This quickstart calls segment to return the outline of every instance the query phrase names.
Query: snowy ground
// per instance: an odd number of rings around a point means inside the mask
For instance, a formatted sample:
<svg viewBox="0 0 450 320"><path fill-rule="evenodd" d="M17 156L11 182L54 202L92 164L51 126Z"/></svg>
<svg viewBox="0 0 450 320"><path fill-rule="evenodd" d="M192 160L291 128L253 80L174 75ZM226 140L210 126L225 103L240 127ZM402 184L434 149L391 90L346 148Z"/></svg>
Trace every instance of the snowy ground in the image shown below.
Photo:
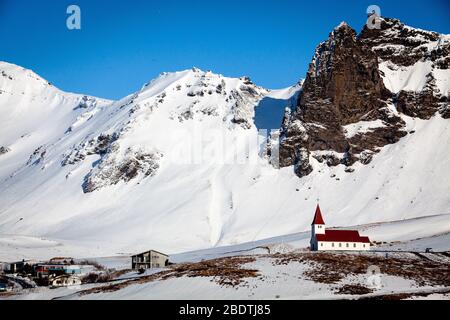
<svg viewBox="0 0 450 320"><path fill-rule="evenodd" d="M311 279L311 273L322 272L311 262L298 261L288 255L253 255L254 261L249 263L245 263L238 268L257 270L257 277L243 278L240 284L231 286L218 284L218 276L187 276L150 279L144 280L147 275L141 276L139 280L133 280L129 283L122 281L107 284L95 285L90 284L76 287L55 289L41 288L25 290L22 294L13 295L3 298L10 299L87 299L91 300L100 299L186 299L190 300L205 299L343 299L374 298L388 296L399 296L406 294L405 298L419 298L448 299L450 290L447 278L446 285L432 284L419 284L413 279L404 278L401 274L395 276L383 273L383 268L374 282L368 273L352 274L345 275L339 280L329 283L325 280ZM370 290L366 293L359 293L339 292L347 288L351 290ZM289 257L287 262L279 263L285 256ZM415 263L414 257L409 257L408 263ZM369 253L365 256L374 256L378 253ZM346 257L340 256L341 261L345 261ZM450 265L448 260L447 265L447 273ZM109 287L119 285L117 289Z"/></svg>
<svg viewBox="0 0 450 320"><path fill-rule="evenodd" d="M344 228L359 230L362 235L367 235L373 241L385 243L378 246L376 250L390 250L423 251L427 248L431 248L436 251L450 251L450 214L439 215L388 222L348 227ZM75 258L98 257L102 255L106 243L91 244L80 241L69 241L13 235L0 235L0 262L14 261L24 259L44 260L57 256L71 256ZM283 253L298 249L305 249L309 246L310 232L308 231L247 242L235 245L223 246L199 250L182 252L169 252L172 262L195 262L204 259L213 259L219 257L243 254L274 253ZM124 262L117 264L117 260L126 259L135 252L118 252L109 258L102 258L101 264L111 267L122 269Z"/></svg>
<svg viewBox="0 0 450 320"><path fill-rule="evenodd" d="M355 274L350 273L335 283L324 283L311 278L307 272L319 272L320 268L308 261L298 261L297 257L309 254L306 248L309 244L309 231L240 244L174 254L169 257L177 265L188 263L201 263L217 259L252 258L254 261L244 263L238 268L258 270L258 277L243 278L242 284L231 286L217 284L217 276L192 276L170 277L166 279L154 279L124 286L118 290L81 294L81 292L94 288L122 283L138 277L142 279L171 269L152 270L142 275L130 271L117 278L118 282L56 289L40 288L26 290L20 294L2 297L9 299L199 299L335 299L380 298L391 296L408 299L448 299L450 286L431 284L418 284L415 280L406 278L401 274L383 274L382 266L378 286L366 294L338 293L343 288L366 288L372 285L368 274L363 273ZM384 242L367 253L351 253L357 256L381 258L407 259L408 263L414 264L418 262L435 263L440 266L446 266L448 274L442 276L450 280L450 257L437 253L424 253L425 248L431 248L435 251L450 251L450 227L448 214L407 220L356 226L351 229L358 229L361 234L369 236L372 241ZM56 246L51 240L17 237L15 244L4 240L0 242L3 255L10 246L26 245L29 253L34 252L33 258L43 258L57 253L64 254L65 245ZM107 267L122 270L130 268L130 255L117 255L112 257L90 258ZM408 251L420 251L420 256ZM397 236L390 235L395 228ZM27 252L23 247L18 251ZM285 262L278 263L284 257Z"/></svg>

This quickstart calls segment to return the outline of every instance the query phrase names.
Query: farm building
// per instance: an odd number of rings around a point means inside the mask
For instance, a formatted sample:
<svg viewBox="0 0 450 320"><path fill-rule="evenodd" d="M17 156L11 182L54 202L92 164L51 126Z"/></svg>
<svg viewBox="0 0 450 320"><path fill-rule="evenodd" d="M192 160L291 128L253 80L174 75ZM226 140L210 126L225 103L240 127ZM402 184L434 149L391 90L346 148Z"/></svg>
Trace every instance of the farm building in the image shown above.
<svg viewBox="0 0 450 320"><path fill-rule="evenodd" d="M137 270L141 269L160 268L168 265L169 260L169 256L160 252L154 250L150 250L145 252L137 254L132 256L132 269Z"/></svg>
<svg viewBox="0 0 450 320"><path fill-rule="evenodd" d="M327 230L322 215L319 205L317 205L313 221L311 225L311 236L310 245L311 251L363 251L370 250L370 241L368 237L364 236L360 236L358 230Z"/></svg>

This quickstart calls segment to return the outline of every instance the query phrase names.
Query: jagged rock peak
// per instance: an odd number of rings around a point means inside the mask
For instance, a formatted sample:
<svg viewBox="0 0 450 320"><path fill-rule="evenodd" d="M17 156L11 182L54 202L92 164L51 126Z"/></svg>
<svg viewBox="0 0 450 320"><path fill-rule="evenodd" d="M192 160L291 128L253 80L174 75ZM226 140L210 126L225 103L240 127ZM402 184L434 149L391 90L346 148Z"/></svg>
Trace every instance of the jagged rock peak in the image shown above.
<svg viewBox="0 0 450 320"><path fill-rule="evenodd" d="M361 42L375 52L382 61L390 61L395 64L401 66L410 66L423 59L430 60L437 68L446 69L449 67L450 59L450 37L447 35L442 35L436 32L424 30L407 26L398 19L384 18L380 18L380 28L376 28L370 29L365 25L359 36Z"/></svg>
<svg viewBox="0 0 450 320"><path fill-rule="evenodd" d="M330 166L341 164L349 166L358 160L366 164L370 161L371 155L385 145L396 142L406 133L402 130L404 123L388 106L392 94L385 86L378 65L378 56L358 38L354 29L343 23L330 33L329 37L317 47L297 103L297 108L286 125L287 116L283 121L283 127L280 145L280 166L293 166L299 176L307 175L313 170L309 162L311 157ZM350 135L345 128L359 122L372 122L377 129Z"/></svg>
<svg viewBox="0 0 450 320"><path fill-rule="evenodd" d="M339 24L339 25L335 27L331 33L329 35L329 40L335 40L344 39L348 37L352 39L352 40L356 39L356 31L348 24L344 21Z"/></svg>
<svg viewBox="0 0 450 320"><path fill-rule="evenodd" d="M339 25L334 28L334 30L337 30L343 28L350 28L350 27L347 22L343 21L339 24Z"/></svg>
<svg viewBox="0 0 450 320"><path fill-rule="evenodd" d="M343 20L340 24L335 27L333 31L330 35L343 34L356 34L355 30L346 22L344 21Z"/></svg>

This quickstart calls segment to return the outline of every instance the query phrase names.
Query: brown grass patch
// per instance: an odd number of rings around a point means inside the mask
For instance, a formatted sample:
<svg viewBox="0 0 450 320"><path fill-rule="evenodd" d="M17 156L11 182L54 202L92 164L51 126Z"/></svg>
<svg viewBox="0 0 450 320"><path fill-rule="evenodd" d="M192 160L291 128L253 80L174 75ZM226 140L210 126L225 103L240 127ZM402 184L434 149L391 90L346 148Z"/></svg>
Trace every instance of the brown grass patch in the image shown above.
<svg viewBox="0 0 450 320"><path fill-rule="evenodd" d="M374 254L357 254L339 253L320 252L316 253L303 253L281 254L276 256L275 264L286 264L293 261L308 263L312 267L304 274L310 279L316 282L330 284L337 283L347 276L366 274L369 267L374 266L379 267L382 274L397 276L415 281L420 286L428 285L437 286L435 285L450 286L450 263L445 263L416 258L396 257L391 254L388 258Z"/></svg>
<svg viewBox="0 0 450 320"><path fill-rule="evenodd" d="M352 285L347 284L337 289L338 290L334 293L337 294L342 294L361 295L367 294L373 292L373 290L371 289L358 284Z"/></svg>
<svg viewBox="0 0 450 320"><path fill-rule="evenodd" d="M159 280L164 280L183 277L212 277L212 281L216 282L221 286L236 287L242 284L246 278L252 278L260 276L258 270L252 269L245 269L241 267L244 264L254 262L256 258L248 256L237 256L203 261L195 263L176 264L170 267L170 270L166 270L161 272L150 275L117 283L84 290L79 293L82 295L117 291L130 285L146 283Z"/></svg>

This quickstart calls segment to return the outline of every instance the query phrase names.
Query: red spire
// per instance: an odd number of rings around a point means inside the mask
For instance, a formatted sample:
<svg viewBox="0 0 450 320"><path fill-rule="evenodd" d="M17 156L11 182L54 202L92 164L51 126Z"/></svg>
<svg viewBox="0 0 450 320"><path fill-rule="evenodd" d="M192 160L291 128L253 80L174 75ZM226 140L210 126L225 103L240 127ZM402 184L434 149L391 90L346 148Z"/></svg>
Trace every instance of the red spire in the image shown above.
<svg viewBox="0 0 450 320"><path fill-rule="evenodd" d="M322 217L321 211L318 203L317 205L314 217L312 224L313 226L314 224L321 225L325 225L324 221Z"/></svg>

